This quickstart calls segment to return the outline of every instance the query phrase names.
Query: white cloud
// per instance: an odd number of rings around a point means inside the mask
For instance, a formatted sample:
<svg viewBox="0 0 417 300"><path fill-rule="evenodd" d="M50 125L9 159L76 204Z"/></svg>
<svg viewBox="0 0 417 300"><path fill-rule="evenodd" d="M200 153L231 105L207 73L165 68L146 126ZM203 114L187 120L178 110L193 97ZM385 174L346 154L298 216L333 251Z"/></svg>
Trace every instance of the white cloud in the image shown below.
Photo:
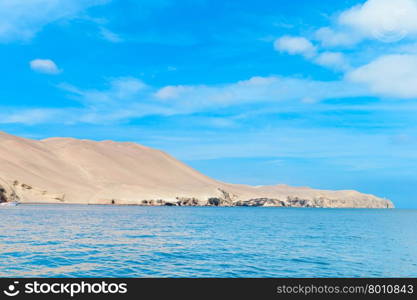
<svg viewBox="0 0 417 300"><path fill-rule="evenodd" d="M353 45L365 39L376 40L389 43L398 41L408 37L415 37L417 34L417 0L369 0L364 3L353 7L343 12L337 16L336 21L332 27L325 27L318 30L315 35L321 41L324 46L348 46Z"/></svg>
<svg viewBox="0 0 417 300"><path fill-rule="evenodd" d="M348 63L346 58L343 53L337 52L323 52L315 58L314 62L320 65L338 70L347 70L349 67L349 63Z"/></svg>
<svg viewBox="0 0 417 300"><path fill-rule="evenodd" d="M109 84L109 88L104 90L88 90L80 89L71 85L65 84L61 84L59 87L77 96L75 99L87 105L102 106L109 107L109 105L121 105L134 99L137 97L143 97L143 92L149 87L144 82L139 79L132 77L122 77L111 80Z"/></svg>
<svg viewBox="0 0 417 300"><path fill-rule="evenodd" d="M83 109L73 111L72 115L67 117L75 123L78 122L99 124L116 122L142 116L151 115L167 115L172 114L170 106L161 105L160 101L155 101L152 96L154 89L146 84L141 80L133 77L123 77L110 80L108 88L102 90L90 89L83 89L67 84L60 84L59 87L68 92L70 97L83 105Z"/></svg>
<svg viewBox="0 0 417 300"><path fill-rule="evenodd" d="M316 53L316 49L314 45L307 39L303 37L284 36L277 39L274 44L274 47L277 51L286 52L292 55L296 54L300 54L306 57L313 57Z"/></svg>
<svg viewBox="0 0 417 300"><path fill-rule="evenodd" d="M364 91L349 83L338 81L318 81L302 79L271 76L269 77L253 77L247 80L225 85L209 86L202 85L198 86L168 86L161 89L155 93L155 97L167 99L170 99L169 103L176 106L181 112L194 111L200 111L205 109L226 107L236 105L241 105L249 103L277 103L281 101L300 101L305 102L305 99L314 99L314 101L319 101L324 99L346 97L363 95Z"/></svg>
<svg viewBox="0 0 417 300"><path fill-rule="evenodd" d="M376 94L389 97L406 98L417 98L417 55L407 55L387 55L380 57L366 65L358 68L347 74L347 78L351 81L367 85Z"/></svg>
<svg viewBox="0 0 417 300"><path fill-rule="evenodd" d="M110 42L115 43L119 43L123 41L123 39L117 34L107 29L108 28L101 27L100 30L100 34L102 38Z"/></svg>
<svg viewBox="0 0 417 300"><path fill-rule="evenodd" d="M417 42L413 41L412 42L401 44L396 47L395 48L395 52L398 54L417 54Z"/></svg>
<svg viewBox="0 0 417 300"><path fill-rule="evenodd" d="M401 39L408 34L417 34L417 0L368 0L362 5L355 6L352 8L342 13L339 18L339 23L342 25L348 26L356 30L369 38L374 38L389 42Z"/></svg>
<svg viewBox="0 0 417 300"><path fill-rule="evenodd" d="M108 0L2 0L0 3L0 42L8 42L18 40L29 40L35 36L45 25L56 21L75 17L82 11L92 6L102 4L108 2Z"/></svg>
<svg viewBox="0 0 417 300"><path fill-rule="evenodd" d="M338 14L330 26L321 28L315 31L314 38L320 41L322 47L317 47L304 37L295 37L285 36L275 41L274 45L277 50L293 54L301 54L307 59L314 63L337 71L348 72L353 69L350 63L362 64L366 61L371 62L350 72L346 77L353 82L361 83L372 89L372 93L391 96L397 96L401 98L409 98L414 97L413 87L408 87L404 82L413 82L414 74L409 75L411 68L407 61L414 67L414 56L403 56L387 55L375 60L375 54L381 51L397 54L416 54L417 22L417 0L367 0ZM344 46L350 48L360 42L367 39L388 43L394 43L407 38L406 43L399 43L392 45L380 45L378 49L368 49L356 57L349 59L349 52L341 52ZM339 47L339 51L329 51L327 47ZM390 79L394 79L402 82L390 82ZM407 79L405 73L409 74Z"/></svg>
<svg viewBox="0 0 417 300"><path fill-rule="evenodd" d="M68 97L78 102L76 106L59 109L40 108L14 111L0 115L1 119L0 123L55 123L72 124L77 123L110 124L150 115L168 116L173 115L187 115L203 112L216 112L228 108L262 103L268 107L277 105L281 102L289 101L296 105L304 103L314 103L326 99L350 97L367 95L366 91L352 83L340 81L317 81L305 79L272 76L268 77L255 77L235 83L209 86L205 85L190 85L168 86L157 89L147 85L139 79L131 77L116 78L109 82L109 87L102 90L84 89L67 84L61 84L57 86L68 93ZM221 119L209 121L214 126L233 126L230 122ZM170 101L160 101L166 99Z"/></svg>
<svg viewBox="0 0 417 300"><path fill-rule="evenodd" d="M308 104L313 104L318 102L318 100L309 96L307 96L301 99L302 104L303 103Z"/></svg>
<svg viewBox="0 0 417 300"><path fill-rule="evenodd" d="M177 86L167 86L160 89L155 93L155 97L161 99L170 99L177 98L184 93L193 89L186 86L180 85Z"/></svg>
<svg viewBox="0 0 417 300"><path fill-rule="evenodd" d="M326 47L341 46L350 46L356 44L362 37L356 33L350 30L342 29L335 30L329 27L323 27L315 32L315 37L320 41L322 45Z"/></svg>
<svg viewBox="0 0 417 300"><path fill-rule="evenodd" d="M297 54L302 55L307 59L316 64L329 68L336 70L342 71L348 69L349 67L347 60L343 54L339 52L327 52L319 53L317 49L308 39L300 37L293 37L285 36L275 40L274 47L277 51L286 52L293 55Z"/></svg>
<svg viewBox="0 0 417 300"><path fill-rule="evenodd" d="M51 74L57 74L61 72L61 71L55 63L55 62L49 59L35 59L31 61L30 62L30 66L32 70L40 73Z"/></svg>
<svg viewBox="0 0 417 300"><path fill-rule="evenodd" d="M63 110L57 109L42 108L28 109L8 109L2 108L3 113L0 116L0 124L12 124L16 123L19 124L32 125L36 124L54 122L58 116L64 119L65 113Z"/></svg>

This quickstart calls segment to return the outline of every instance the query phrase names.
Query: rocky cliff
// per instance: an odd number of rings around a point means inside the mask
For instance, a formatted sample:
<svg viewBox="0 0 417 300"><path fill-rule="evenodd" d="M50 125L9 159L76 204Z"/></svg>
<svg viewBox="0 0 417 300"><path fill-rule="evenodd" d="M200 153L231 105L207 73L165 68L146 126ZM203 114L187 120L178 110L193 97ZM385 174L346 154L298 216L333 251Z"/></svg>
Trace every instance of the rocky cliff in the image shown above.
<svg viewBox="0 0 417 300"><path fill-rule="evenodd" d="M30 140L0 132L0 202L15 199L24 203L69 203L133 205L218 206L266 206L299 207L382 208L390 208L394 205L388 200L354 191L328 191L282 185L257 187L224 183L210 178L191 168L163 152L133 143L119 143L111 141L95 141L66 138L54 138L43 140Z"/></svg>

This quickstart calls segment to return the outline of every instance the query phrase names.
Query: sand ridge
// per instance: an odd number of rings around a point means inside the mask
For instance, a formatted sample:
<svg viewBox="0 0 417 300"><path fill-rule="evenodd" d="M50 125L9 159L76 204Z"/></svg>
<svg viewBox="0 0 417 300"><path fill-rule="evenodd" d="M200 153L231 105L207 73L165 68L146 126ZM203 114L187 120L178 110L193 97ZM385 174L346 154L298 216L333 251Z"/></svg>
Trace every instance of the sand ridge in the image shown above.
<svg viewBox="0 0 417 300"><path fill-rule="evenodd" d="M257 187L224 183L210 178L195 170L164 152L134 143L126 142L80 140L72 138L50 138L42 140L27 139L0 132L0 177L5 184L0 183L9 195L15 192L20 202L33 203L71 203L106 204L158 205L263 206L351 207L390 208L394 205L388 200L355 191L329 191L283 185Z"/></svg>

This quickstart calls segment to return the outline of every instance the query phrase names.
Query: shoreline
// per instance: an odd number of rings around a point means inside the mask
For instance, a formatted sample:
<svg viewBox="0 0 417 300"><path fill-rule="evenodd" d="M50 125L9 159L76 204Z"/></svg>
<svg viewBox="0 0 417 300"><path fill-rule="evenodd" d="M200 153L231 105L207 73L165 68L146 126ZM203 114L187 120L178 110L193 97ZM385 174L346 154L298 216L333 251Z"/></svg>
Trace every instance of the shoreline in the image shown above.
<svg viewBox="0 0 417 300"><path fill-rule="evenodd" d="M301 206L247 206L241 205L221 206L199 205L152 205L130 204L121 204L83 203L56 203L34 202L25 202L17 204L20 206L26 206L37 205L41 206L45 205L60 206L88 206L119 207L169 207L184 208L188 207L203 208L265 208L288 209L320 209L343 210L397 210L399 209L394 207L386 208L358 207L323 207Z"/></svg>

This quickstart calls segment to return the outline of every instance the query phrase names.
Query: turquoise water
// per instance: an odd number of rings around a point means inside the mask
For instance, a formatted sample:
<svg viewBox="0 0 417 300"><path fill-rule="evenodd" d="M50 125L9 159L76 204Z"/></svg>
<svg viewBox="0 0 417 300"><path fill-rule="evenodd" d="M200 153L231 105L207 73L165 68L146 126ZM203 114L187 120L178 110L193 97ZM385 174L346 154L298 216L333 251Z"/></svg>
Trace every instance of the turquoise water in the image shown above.
<svg viewBox="0 0 417 300"><path fill-rule="evenodd" d="M57 205L21 205L16 208L0 208L0 218L2 225L0 232L0 276L30 276L137 277L405 277L417 277L417 210L351 210L270 208L154 207L77 206Z"/></svg>

